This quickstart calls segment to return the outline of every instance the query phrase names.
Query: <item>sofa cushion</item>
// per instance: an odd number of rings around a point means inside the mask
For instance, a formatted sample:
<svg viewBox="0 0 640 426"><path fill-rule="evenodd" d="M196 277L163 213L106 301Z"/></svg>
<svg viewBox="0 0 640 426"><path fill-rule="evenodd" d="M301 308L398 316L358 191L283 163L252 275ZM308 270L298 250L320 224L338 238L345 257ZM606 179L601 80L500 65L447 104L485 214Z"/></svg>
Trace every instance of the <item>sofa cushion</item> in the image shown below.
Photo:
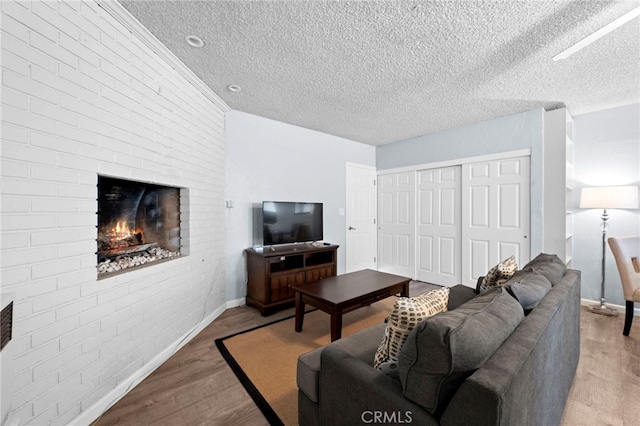
<svg viewBox="0 0 640 426"><path fill-rule="evenodd" d="M447 310L455 309L459 306L463 304L473 298L477 295L474 288L467 286L463 284L458 284L451 287L450 288L448 305L447 306Z"/></svg>
<svg viewBox="0 0 640 426"><path fill-rule="evenodd" d="M502 284L515 274L518 269L518 266L514 256L512 255L495 266L488 271L484 279L478 280L477 287L477 293L481 293L491 288Z"/></svg>
<svg viewBox="0 0 640 426"><path fill-rule="evenodd" d="M512 295L516 298L523 308L526 313L534 309L545 296L552 287L550 281L544 276L534 270L530 272L519 271L508 281L504 284Z"/></svg>
<svg viewBox="0 0 640 426"><path fill-rule="evenodd" d="M374 367L386 372L387 371L393 372L397 371L394 365L397 361L399 353L409 333L420 321L437 314L446 311L449 299L450 290L447 286L415 297L400 297L396 300L389 316L383 338L374 357ZM389 363L393 365L384 365Z"/></svg>
<svg viewBox="0 0 640 426"><path fill-rule="evenodd" d="M399 357L399 373L405 397L424 407L430 413L439 415L464 380L487 361L524 318L523 308L502 286L487 291L453 310L445 312L422 321L409 335Z"/></svg>
<svg viewBox="0 0 640 426"><path fill-rule="evenodd" d="M556 254L549 254L541 253L521 269L524 271L534 271L544 276L549 280L552 285L554 285L562 279L568 269L565 264Z"/></svg>
<svg viewBox="0 0 640 426"><path fill-rule="evenodd" d="M349 336L335 341L326 346L320 347L314 350L299 356L297 363L297 374L296 378L298 388L313 402L318 402L319 382L319 375L321 367L321 351L328 346L336 346L350 355L371 365L375 351L383 333L385 328L385 323L380 323L366 328Z"/></svg>

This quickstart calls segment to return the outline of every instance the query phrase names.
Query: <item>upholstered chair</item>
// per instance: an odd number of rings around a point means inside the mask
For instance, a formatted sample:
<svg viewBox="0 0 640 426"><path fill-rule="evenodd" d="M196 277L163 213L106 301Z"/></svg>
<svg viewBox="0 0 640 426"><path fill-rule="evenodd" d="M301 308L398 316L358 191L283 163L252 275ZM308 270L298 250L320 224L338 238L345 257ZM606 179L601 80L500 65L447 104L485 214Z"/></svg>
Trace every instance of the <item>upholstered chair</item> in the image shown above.
<svg viewBox="0 0 640 426"><path fill-rule="evenodd" d="M640 302L640 237L636 236L630 236L628 237L614 237L608 238L609 245L614 255L621 280L624 296L626 303L626 310L623 334L628 337L632 323L634 312L634 302Z"/></svg>

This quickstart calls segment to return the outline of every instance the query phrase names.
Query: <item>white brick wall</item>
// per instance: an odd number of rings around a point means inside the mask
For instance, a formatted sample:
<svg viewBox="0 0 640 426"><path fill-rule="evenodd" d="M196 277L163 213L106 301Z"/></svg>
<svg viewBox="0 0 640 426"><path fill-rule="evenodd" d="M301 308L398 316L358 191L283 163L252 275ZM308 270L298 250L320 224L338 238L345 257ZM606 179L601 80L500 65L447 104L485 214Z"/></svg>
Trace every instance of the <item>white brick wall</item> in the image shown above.
<svg viewBox="0 0 640 426"><path fill-rule="evenodd" d="M0 206L1 276L2 292L15 292L12 420L20 424L66 424L83 418L83 411L108 404L118 397L118 390L147 372L155 360L224 306L224 111L186 79L94 1L0 1L2 16L2 126ZM189 188L183 209L183 254L180 258L97 281L96 266L97 178L100 174Z"/></svg>

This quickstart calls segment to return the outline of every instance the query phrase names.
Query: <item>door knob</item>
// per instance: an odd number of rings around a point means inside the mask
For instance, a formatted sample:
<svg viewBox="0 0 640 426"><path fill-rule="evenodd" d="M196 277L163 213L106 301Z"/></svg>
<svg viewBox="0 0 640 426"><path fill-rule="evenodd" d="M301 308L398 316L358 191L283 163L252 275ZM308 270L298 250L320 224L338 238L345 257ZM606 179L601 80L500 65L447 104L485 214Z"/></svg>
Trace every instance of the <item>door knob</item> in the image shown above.
<svg viewBox="0 0 640 426"><path fill-rule="evenodd" d="M351 226L350 227L349 225L348 230L354 230L357 228L355 228Z"/></svg>

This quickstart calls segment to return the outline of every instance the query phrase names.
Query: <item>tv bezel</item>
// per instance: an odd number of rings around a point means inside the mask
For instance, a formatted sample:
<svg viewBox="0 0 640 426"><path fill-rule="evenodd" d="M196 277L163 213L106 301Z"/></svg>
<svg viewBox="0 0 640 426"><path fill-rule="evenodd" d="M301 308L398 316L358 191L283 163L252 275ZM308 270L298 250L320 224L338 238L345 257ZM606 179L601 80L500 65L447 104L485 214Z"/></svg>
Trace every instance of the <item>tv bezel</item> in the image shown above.
<svg viewBox="0 0 640 426"><path fill-rule="evenodd" d="M324 203L320 202L296 201L286 201L268 200L264 200L261 207L262 219L262 236L263 246L267 247L272 246L277 246L308 243L319 242L323 240L324 236ZM319 238L306 240L294 240L283 242L267 242L265 228L266 223L265 220L265 204L267 203L294 205L298 204L319 206L320 223ZM316 215L319 213L313 213Z"/></svg>

